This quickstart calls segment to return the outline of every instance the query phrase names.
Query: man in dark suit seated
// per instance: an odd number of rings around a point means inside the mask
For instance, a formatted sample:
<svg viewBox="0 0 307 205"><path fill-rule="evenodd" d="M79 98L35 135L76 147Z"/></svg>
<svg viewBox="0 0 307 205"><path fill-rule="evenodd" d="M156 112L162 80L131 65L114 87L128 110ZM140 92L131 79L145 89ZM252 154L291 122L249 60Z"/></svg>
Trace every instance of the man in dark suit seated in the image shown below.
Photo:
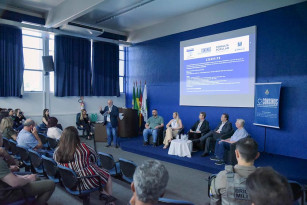
<svg viewBox="0 0 307 205"><path fill-rule="evenodd" d="M112 100L108 100L108 106L105 107L103 111L101 106L100 108L100 112L104 117L104 125L106 125L107 135L107 143L106 147L110 147L111 146L112 138L113 135L113 142L115 147L117 148L119 147L117 139L117 135L118 119L119 111L117 107L113 105L113 101Z"/></svg>
<svg viewBox="0 0 307 205"><path fill-rule="evenodd" d="M232 125L232 123L228 121L229 117L230 116L226 113L223 113L221 117L221 121L219 125L213 130L202 136L201 138L192 140L193 141L193 145L199 143L205 143L205 148L204 153L200 156L204 157L209 155L210 150L214 149L209 145L215 145L216 140L221 139L221 136L225 134L229 133L233 130Z"/></svg>
<svg viewBox="0 0 307 205"><path fill-rule="evenodd" d="M206 116L206 113L204 112L200 112L199 116L199 120L193 125L188 133L189 139L189 140L193 140L198 139L203 135L207 134L210 131L209 122L205 120Z"/></svg>

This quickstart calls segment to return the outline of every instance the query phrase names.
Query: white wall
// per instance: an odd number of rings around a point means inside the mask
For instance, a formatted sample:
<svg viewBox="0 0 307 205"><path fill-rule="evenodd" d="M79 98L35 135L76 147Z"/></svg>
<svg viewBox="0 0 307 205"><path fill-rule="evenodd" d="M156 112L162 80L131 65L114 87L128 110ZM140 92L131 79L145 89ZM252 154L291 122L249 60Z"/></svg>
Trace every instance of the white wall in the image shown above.
<svg viewBox="0 0 307 205"><path fill-rule="evenodd" d="M134 31L129 33L128 42L136 43L156 38L199 28L235 19L278 8L302 2L307 0L232 0L220 4L197 11L176 17L170 19L158 24Z"/></svg>
<svg viewBox="0 0 307 205"><path fill-rule="evenodd" d="M44 96L43 92L27 92L23 94L23 98L9 97L3 98L5 97L0 97L0 108L12 108L14 109L19 108L23 111L26 118L34 119L36 123L40 124L42 120L42 115L44 107ZM52 92L50 95L46 97L46 104L50 106L46 106L50 111L50 116L53 116L57 118L64 128L71 125L75 126L76 115L80 110L80 105L78 102L79 97L55 97ZM120 97L84 97L85 107L89 113L99 113L99 106L107 106L107 100L112 99L115 105L119 107L125 107L125 95L122 93Z"/></svg>

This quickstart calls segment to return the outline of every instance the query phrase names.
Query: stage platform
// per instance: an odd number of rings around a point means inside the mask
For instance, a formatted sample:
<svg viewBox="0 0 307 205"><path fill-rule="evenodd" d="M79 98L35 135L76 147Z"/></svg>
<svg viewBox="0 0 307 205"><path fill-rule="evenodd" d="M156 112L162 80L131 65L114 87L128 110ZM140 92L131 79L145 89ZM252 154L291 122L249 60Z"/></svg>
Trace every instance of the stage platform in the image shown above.
<svg viewBox="0 0 307 205"><path fill-rule="evenodd" d="M202 152L193 152L191 158L168 155L168 149L163 149L162 145L158 147L147 146L143 146L143 140L142 136L132 138L120 138L120 145L122 150L153 158L164 161L184 166L191 168L200 170L211 173L216 173L224 169L224 166L218 166L214 164L214 161L212 161L207 157L201 157ZM280 173L285 176L290 180L294 180L299 182L303 184L307 184L307 160L290 157L269 154L265 153L261 153L260 157L256 160L255 165L258 167L270 166Z"/></svg>

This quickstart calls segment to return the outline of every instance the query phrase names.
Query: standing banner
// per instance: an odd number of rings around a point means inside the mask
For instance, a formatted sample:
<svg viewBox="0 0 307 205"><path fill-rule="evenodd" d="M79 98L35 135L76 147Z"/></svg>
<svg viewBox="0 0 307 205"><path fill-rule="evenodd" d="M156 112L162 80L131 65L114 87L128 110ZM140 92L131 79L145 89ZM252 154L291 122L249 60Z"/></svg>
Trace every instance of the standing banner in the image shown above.
<svg viewBox="0 0 307 205"><path fill-rule="evenodd" d="M255 86L255 116L254 123L252 124L256 125L274 128L280 128L279 125L279 106L280 98L281 82L275 82L273 83L256 83Z"/></svg>

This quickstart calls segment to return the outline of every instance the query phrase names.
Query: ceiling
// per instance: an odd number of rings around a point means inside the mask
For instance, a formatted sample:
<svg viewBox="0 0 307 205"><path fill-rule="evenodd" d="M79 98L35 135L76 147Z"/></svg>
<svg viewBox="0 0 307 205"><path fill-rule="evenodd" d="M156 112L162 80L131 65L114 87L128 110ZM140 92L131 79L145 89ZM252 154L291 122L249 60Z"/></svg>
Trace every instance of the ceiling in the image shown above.
<svg viewBox="0 0 307 205"><path fill-rule="evenodd" d="M44 16L47 12L61 3L66 0L0 0L0 4L3 6L7 6L11 8L14 8L24 10L30 12L31 12Z"/></svg>
<svg viewBox="0 0 307 205"><path fill-rule="evenodd" d="M21 12L33 13L35 16L39 15L45 18L47 27L58 27L66 24L69 22L73 22L105 29L123 34L153 25L181 15L206 8L229 0L0 0L0 8L5 8L11 10L17 10Z"/></svg>
<svg viewBox="0 0 307 205"><path fill-rule="evenodd" d="M128 32L150 26L154 24L159 23L168 19L194 11L202 9L227 0L224 0L165 0L143 1L139 0L107 0L96 6L94 10L76 19L78 21L99 26L105 27L116 30ZM112 19L105 18L120 13L121 10L124 13ZM142 2L148 2L148 3L140 7L134 9L128 10L135 7Z"/></svg>

